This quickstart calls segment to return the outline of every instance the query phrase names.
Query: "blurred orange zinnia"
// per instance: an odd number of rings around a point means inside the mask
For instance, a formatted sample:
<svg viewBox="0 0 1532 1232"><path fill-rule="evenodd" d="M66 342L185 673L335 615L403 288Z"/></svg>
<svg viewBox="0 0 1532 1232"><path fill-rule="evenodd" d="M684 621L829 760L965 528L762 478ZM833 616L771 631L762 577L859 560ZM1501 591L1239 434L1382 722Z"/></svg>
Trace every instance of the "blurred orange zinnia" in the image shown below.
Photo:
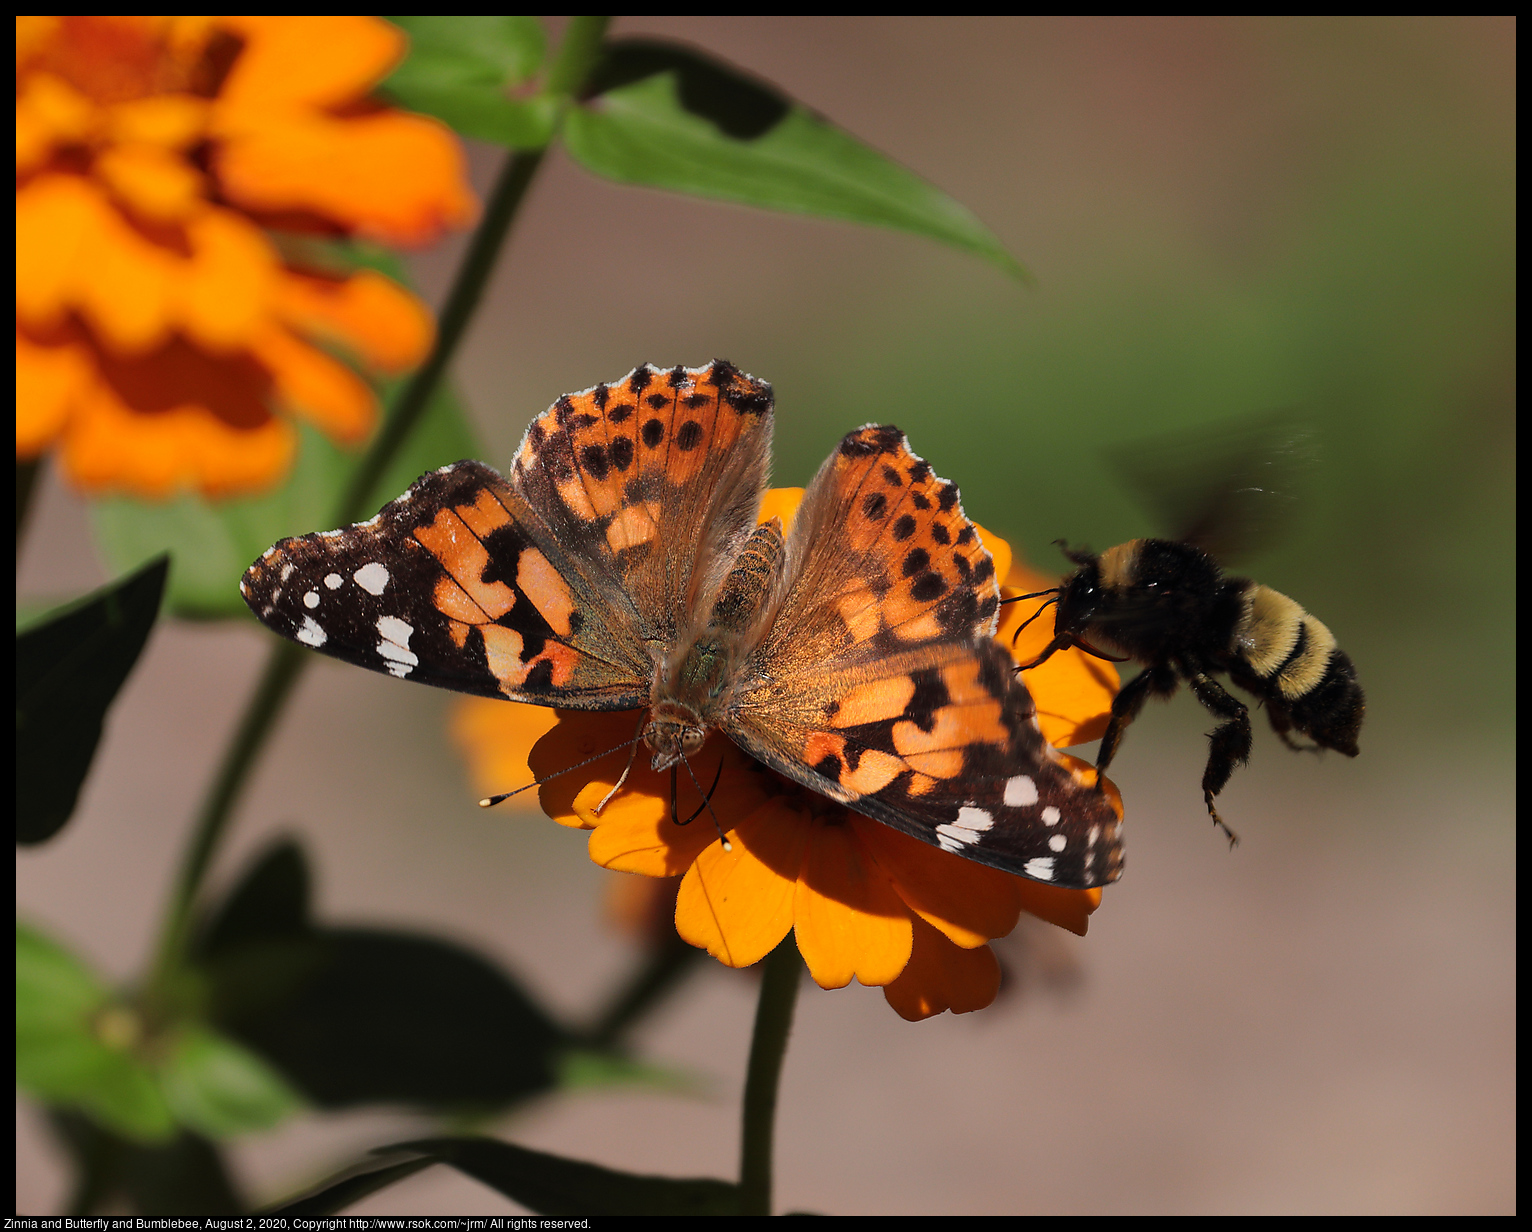
<svg viewBox="0 0 1532 1232"><path fill-rule="evenodd" d="M17 455L25 460L56 446L66 476L83 489L162 497L186 488L220 496L270 485L283 475L295 450L295 428L273 410L300 415L343 444L363 440L376 420L375 395L358 375L313 344L329 342L384 373L405 370L420 362L433 340L431 316L411 294L374 272L333 273L284 253L271 233L354 236L403 245L421 243L471 219L475 209L456 137L434 120L377 106L367 93L405 53L405 37L396 27L370 16L164 17L36 16L17 18Z"/></svg>
<svg viewBox="0 0 1532 1232"><path fill-rule="evenodd" d="M672 820L670 775L650 769L646 757L635 758L621 790L607 799L625 766L644 712L580 712L463 698L453 726L478 781L493 792L528 772L546 780L539 789L542 809L561 824L590 830L589 855L604 868L659 877L682 876L674 914L680 936L732 967L750 966L768 954L791 930L812 977L824 988L843 987L853 979L882 987L889 1004L907 1020L984 1008L999 991L1000 967L986 942L1011 932L1023 910L1083 936L1100 890L1069 890L1024 879L932 847L796 784L755 761L719 732L712 733L692 764L708 767L711 809L730 837L726 852L695 783L680 775L675 808L687 825ZM1114 667L1075 650L1056 655L1027 676L1044 736L1058 748L1100 737L1118 681ZM1057 583L1012 565L1009 545L980 528L1010 597ZM1023 662L1037 655L1052 634L1045 618L1024 631L1013 652ZM779 488L767 496L761 515L791 517L801 490ZM998 637L1005 644L1038 603L1005 605ZM1094 770L1070 758L1081 780L1094 783ZM1109 782L1107 792L1120 817L1121 800ZM561 773L590 757L616 749L570 773Z"/></svg>

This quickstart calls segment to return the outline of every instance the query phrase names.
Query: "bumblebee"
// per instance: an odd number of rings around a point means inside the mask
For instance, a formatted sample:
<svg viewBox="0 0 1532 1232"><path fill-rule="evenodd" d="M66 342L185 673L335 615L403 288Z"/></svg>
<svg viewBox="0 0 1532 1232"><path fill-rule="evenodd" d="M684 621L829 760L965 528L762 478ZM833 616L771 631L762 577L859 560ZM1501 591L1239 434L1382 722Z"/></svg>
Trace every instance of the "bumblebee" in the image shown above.
<svg viewBox="0 0 1532 1232"><path fill-rule="evenodd" d="M1220 673L1263 703L1273 730L1290 749L1330 749L1354 758L1365 706L1355 667L1326 626L1289 597L1247 578L1226 576L1220 563L1265 547L1280 533L1298 506L1294 495L1318 461L1313 431L1290 412L1282 411L1139 440L1106 452L1108 463L1162 524L1176 528L1172 537L1134 539L1099 554L1063 548L1076 570L1058 587L1022 598L1051 596L1031 619L1056 604L1054 637L1025 671L1070 646L1119 663L1134 659L1145 669L1118 692L1100 746L1096 768L1106 771L1127 728L1150 696L1170 697L1184 679L1198 700L1222 721L1212 731L1202 786L1208 813L1233 842L1234 836L1217 812L1214 799L1251 752L1252 731L1247 707L1213 678Z"/></svg>
<svg viewBox="0 0 1532 1232"><path fill-rule="evenodd" d="M1019 670L1026 671L1070 646L1113 661L1135 660L1145 668L1115 697L1095 765L1103 774L1112 761L1125 730L1150 696L1170 697L1184 679L1197 699L1222 722L1209 734L1210 750L1201 785L1211 819L1234 841L1213 803L1237 767L1247 762L1253 741L1248 708L1212 677L1219 672L1262 702L1275 733L1293 750L1329 748L1354 758L1365 701L1354 665L1327 627L1291 598L1245 577L1227 577L1212 556L1190 541L1138 538L1098 554L1065 548L1064 553L1078 568L1060 587L1022 598L1052 596L1036 615L1056 604L1055 635L1039 657ZM1295 742L1293 732L1309 737L1312 746Z"/></svg>

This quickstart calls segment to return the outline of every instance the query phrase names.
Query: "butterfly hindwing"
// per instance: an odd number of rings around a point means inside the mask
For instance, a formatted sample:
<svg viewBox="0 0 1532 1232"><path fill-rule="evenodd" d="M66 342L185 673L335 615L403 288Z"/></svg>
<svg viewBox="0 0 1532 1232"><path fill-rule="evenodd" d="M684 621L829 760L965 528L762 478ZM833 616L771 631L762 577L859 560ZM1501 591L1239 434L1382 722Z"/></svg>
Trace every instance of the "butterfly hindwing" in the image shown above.
<svg viewBox="0 0 1532 1232"><path fill-rule="evenodd" d="M613 611L606 596L595 591L501 476L485 465L467 460L428 474L366 524L285 540L267 551L243 576L241 592L259 619L277 632L329 655L376 671L468 693L589 709L623 709L647 704L649 657L629 629L633 616Z"/></svg>

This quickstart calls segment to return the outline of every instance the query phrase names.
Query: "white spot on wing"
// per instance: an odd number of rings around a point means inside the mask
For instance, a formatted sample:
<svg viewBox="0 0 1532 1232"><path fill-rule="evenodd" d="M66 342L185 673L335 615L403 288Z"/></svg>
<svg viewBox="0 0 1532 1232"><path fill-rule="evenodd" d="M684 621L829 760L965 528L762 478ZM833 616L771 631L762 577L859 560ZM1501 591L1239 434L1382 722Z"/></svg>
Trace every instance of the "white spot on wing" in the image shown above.
<svg viewBox="0 0 1532 1232"><path fill-rule="evenodd" d="M994 818L988 811L975 807L966 805L960 808L955 824L962 828L980 832L988 830L994 823Z"/></svg>
<svg viewBox="0 0 1532 1232"><path fill-rule="evenodd" d="M352 575L357 584L374 596L381 596L388 584L390 576L386 567L379 562L374 561L362 566Z"/></svg>
<svg viewBox="0 0 1532 1232"><path fill-rule="evenodd" d="M303 598L304 606L310 609L317 608L320 602L320 597L316 591L311 590L306 592Z"/></svg>
<svg viewBox="0 0 1532 1232"><path fill-rule="evenodd" d="M937 826L936 831L939 845L945 850L958 851L979 841L981 834L993 826L994 818L989 812L971 805L963 805L959 810L957 818L954 822Z"/></svg>
<svg viewBox="0 0 1532 1232"><path fill-rule="evenodd" d="M1047 825L1052 826L1058 823L1061 817L1060 811L1057 807L1051 806L1047 806L1041 812L1040 816L1042 821Z"/></svg>
<svg viewBox="0 0 1532 1232"><path fill-rule="evenodd" d="M1020 807L1035 804L1039 798L1036 784L1029 775L1017 775L1007 781L1004 790L1004 803L1011 807Z"/></svg>
<svg viewBox="0 0 1532 1232"><path fill-rule="evenodd" d="M1087 845L1093 848L1098 839L1101 827L1093 825L1090 829L1087 836Z"/></svg>
<svg viewBox="0 0 1532 1232"><path fill-rule="evenodd" d="M1067 839L1065 835L1061 834L1056 834L1049 838L1048 846L1055 852L1062 852L1067 845Z"/></svg>
<svg viewBox="0 0 1532 1232"><path fill-rule="evenodd" d="M387 661L385 666L390 673L402 678L408 675L419 662L418 656L410 650L408 644L414 630L408 623L394 616L381 616L375 623L381 639L376 648L378 654Z"/></svg>
<svg viewBox="0 0 1532 1232"><path fill-rule="evenodd" d="M332 590L338 589L343 583L342 577L338 573L332 572L324 578L324 585L328 588Z"/></svg>
<svg viewBox="0 0 1532 1232"><path fill-rule="evenodd" d="M1037 857L1028 861L1024 868L1026 875L1035 879L1047 881L1052 880L1054 860L1052 857Z"/></svg>
<svg viewBox="0 0 1532 1232"><path fill-rule="evenodd" d="M290 562L283 565L279 580L281 583L285 583L294 570L294 565Z"/></svg>
<svg viewBox="0 0 1532 1232"><path fill-rule="evenodd" d="M327 634L320 625L309 616L305 616L303 625L296 632L295 636L297 640L317 649L322 647L328 640Z"/></svg>

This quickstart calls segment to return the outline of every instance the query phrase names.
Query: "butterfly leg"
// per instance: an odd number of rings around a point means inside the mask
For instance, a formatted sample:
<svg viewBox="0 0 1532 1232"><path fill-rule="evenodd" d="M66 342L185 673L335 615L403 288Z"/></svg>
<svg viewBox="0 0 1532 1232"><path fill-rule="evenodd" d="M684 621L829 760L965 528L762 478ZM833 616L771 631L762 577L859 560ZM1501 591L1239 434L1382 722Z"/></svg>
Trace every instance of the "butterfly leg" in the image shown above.
<svg viewBox="0 0 1532 1232"><path fill-rule="evenodd" d="M1167 664L1156 664L1148 667L1119 691L1112 703L1109 721L1100 743L1096 764L1098 775L1104 774L1114 757L1118 745L1127 725L1135 719L1150 696L1168 697L1174 694L1178 681L1175 671Z"/></svg>
<svg viewBox="0 0 1532 1232"><path fill-rule="evenodd" d="M1209 756L1202 782L1206 806L1212 819L1224 832L1232 845L1239 840L1219 815L1213 803L1215 797L1227 783L1235 768L1248 762L1252 744L1252 731L1247 707L1204 672L1189 670L1186 674L1189 685L1197 699L1216 716L1226 720L1209 733L1210 745Z"/></svg>

